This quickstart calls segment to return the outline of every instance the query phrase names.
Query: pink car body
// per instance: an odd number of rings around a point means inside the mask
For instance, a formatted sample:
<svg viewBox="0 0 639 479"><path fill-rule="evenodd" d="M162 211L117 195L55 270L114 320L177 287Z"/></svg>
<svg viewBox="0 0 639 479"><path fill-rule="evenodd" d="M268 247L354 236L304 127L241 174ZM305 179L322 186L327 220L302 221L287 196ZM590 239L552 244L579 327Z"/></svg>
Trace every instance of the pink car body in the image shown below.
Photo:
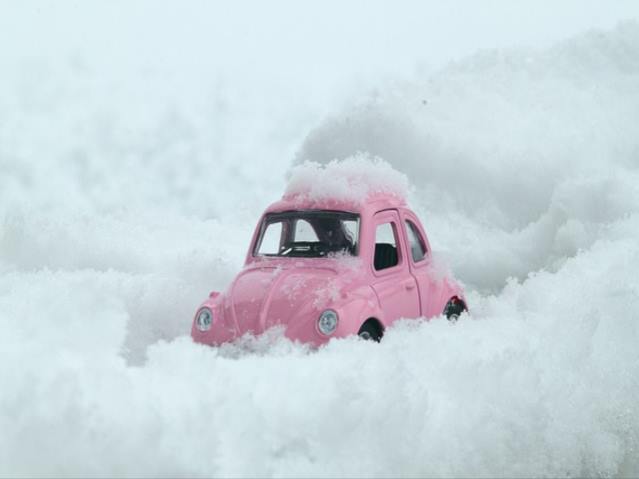
<svg viewBox="0 0 639 479"><path fill-rule="evenodd" d="M248 333L257 335L273 327L282 327L287 338L318 346L330 340L360 333L364 330L377 331L372 339L380 339L385 329L400 318L430 318L441 315L456 316L466 309L463 292L457 283L435 268L428 239L419 219L407 206L404 200L391 194L376 194L361 202L330 200L311 200L301 196L286 197L268 207L255 229L244 267L224 293L213 292L197 311L192 327L192 339L199 343L214 345L232 341ZM275 245L279 234L280 245L270 255L261 253L269 228L275 227ZM293 227L315 240L320 235L326 236L328 242L308 241L281 243L291 238ZM338 234L349 246L337 253L321 250ZM336 227L327 233L317 226L325 223ZM381 243L379 235L387 232L386 243Z"/></svg>

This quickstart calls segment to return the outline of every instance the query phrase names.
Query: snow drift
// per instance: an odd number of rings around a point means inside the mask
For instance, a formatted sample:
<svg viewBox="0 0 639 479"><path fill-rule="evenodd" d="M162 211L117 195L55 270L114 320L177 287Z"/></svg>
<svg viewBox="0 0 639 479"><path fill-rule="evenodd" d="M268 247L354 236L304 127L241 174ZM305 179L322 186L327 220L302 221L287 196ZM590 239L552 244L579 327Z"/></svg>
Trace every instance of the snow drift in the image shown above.
<svg viewBox="0 0 639 479"><path fill-rule="evenodd" d="M381 157L405 173L417 188L426 224L431 228L437 246L450 252L455 269L476 287L495 292L501 288L505 277L525 278L529 271L547 268L591 244L599 235L601 226L636 211L639 138L636 134L639 74L639 30L636 23L622 24L612 33L593 32L543 51L523 50L484 52L426 78L399 84L360 103L320 125L309 134L297 156L299 160L323 161L345 157L359 150Z"/></svg>
<svg viewBox="0 0 639 479"><path fill-rule="evenodd" d="M451 325L444 321L404 322L388 331L381 345L343 339L314 352L271 335L216 349L194 345L187 337L194 308L210 290L223 288L240 265L261 208L281 195L288 162L268 154L279 150L272 143L247 154L246 146L213 134L229 114L222 109L214 120L197 101L146 113L143 100L165 98L163 80L140 75L145 94L116 87L105 102L101 80L89 70L54 68L45 87L4 76L0 126L0 476L149 476L637 476L639 472L639 278L639 135L639 25L630 23L607 33L590 33L541 52L519 50L478 54L426 78L399 84L316 127L302 144L297 158L324 162L366 151L385 160L407 175L415 190L411 195L435 246L467 287L473 318ZM262 130L264 140L287 143Z"/></svg>

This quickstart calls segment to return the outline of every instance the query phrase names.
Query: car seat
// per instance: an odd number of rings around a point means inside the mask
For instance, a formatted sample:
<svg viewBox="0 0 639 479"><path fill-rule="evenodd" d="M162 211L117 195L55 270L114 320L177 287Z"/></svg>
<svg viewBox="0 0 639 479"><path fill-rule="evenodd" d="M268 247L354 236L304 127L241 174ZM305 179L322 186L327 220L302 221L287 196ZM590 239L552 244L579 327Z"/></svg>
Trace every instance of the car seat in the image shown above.
<svg viewBox="0 0 639 479"><path fill-rule="evenodd" d="M397 249L394 245L386 243L378 243L375 245L374 266L376 270L382 270L387 268L392 267L398 264L398 258Z"/></svg>

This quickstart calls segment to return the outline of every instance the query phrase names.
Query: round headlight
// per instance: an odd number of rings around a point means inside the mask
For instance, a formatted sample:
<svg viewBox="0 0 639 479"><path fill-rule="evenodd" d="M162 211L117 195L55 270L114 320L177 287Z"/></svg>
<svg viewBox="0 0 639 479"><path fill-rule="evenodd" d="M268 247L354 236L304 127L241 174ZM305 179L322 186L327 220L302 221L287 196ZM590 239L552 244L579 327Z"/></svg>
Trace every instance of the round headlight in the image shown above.
<svg viewBox="0 0 639 479"><path fill-rule="evenodd" d="M338 316L336 312L332 310L325 310L320 316L318 320L318 328L321 333L328 336L335 332L338 322Z"/></svg>
<svg viewBox="0 0 639 479"><path fill-rule="evenodd" d="M199 330L203 332L209 330L211 327L213 318L211 310L207 307L203 307L198 311L196 318L196 325Z"/></svg>

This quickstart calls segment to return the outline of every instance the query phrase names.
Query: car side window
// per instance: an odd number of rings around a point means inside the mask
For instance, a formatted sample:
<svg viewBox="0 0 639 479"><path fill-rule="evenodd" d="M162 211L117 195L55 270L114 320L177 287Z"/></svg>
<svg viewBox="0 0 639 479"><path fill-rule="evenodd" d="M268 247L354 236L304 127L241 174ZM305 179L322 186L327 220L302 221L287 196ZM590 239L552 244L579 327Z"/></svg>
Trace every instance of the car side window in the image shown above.
<svg viewBox="0 0 639 479"><path fill-rule="evenodd" d="M393 223L389 222L378 225L376 229L374 264L375 270L382 270L396 266L399 262L397 234Z"/></svg>
<svg viewBox="0 0 639 479"><path fill-rule="evenodd" d="M414 262L422 261L425 257L426 253L426 248L424 240L418 229L415 224L407 220L405 223L411 251L411 255Z"/></svg>

